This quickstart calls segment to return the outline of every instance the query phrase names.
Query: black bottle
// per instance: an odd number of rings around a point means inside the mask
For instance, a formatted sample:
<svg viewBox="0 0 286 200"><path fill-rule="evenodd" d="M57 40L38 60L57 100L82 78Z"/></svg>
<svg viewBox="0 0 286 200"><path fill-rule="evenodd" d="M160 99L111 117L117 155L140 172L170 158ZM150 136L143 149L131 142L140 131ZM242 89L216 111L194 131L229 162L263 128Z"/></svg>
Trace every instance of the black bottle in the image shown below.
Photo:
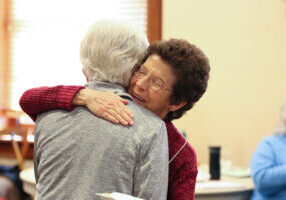
<svg viewBox="0 0 286 200"><path fill-rule="evenodd" d="M219 146L211 146L210 148L209 146L210 154L209 171L210 175L210 179L213 180L219 180L220 178L220 151L221 147Z"/></svg>

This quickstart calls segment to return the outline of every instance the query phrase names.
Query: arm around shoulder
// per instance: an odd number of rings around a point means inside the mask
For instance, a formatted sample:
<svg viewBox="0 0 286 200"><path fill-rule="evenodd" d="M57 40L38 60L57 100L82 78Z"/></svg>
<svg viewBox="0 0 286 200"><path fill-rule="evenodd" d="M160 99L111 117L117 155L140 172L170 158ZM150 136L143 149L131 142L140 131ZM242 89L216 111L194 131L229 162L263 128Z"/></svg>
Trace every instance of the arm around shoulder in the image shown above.
<svg viewBox="0 0 286 200"><path fill-rule="evenodd" d="M80 90L84 88L83 86L66 86L58 85L60 86L48 87L41 87L30 89L24 92L20 99L20 105L23 111L26 113L35 121L38 114L42 112L54 109L58 109L71 110L73 109L72 105L72 101L75 94Z"/></svg>

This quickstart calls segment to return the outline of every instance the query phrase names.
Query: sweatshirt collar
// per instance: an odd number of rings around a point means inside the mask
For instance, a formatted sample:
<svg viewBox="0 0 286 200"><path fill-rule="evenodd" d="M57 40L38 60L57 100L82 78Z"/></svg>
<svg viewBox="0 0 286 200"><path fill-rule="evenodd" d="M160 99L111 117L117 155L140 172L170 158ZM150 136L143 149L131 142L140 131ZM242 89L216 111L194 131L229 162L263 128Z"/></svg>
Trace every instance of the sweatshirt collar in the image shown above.
<svg viewBox="0 0 286 200"><path fill-rule="evenodd" d="M133 98L129 95L124 87L120 85L116 84L110 83L99 81L90 81L92 82L88 82L85 86L86 88L93 89L99 91L112 92L122 97L128 98L129 99L133 101Z"/></svg>

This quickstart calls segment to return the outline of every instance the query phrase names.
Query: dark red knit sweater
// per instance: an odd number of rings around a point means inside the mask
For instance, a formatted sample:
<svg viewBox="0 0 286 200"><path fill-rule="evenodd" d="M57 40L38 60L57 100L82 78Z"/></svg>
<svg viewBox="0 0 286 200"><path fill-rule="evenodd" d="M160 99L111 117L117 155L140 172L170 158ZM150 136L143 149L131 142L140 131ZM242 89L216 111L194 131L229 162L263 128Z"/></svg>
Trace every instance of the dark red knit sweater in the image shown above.
<svg viewBox="0 0 286 200"><path fill-rule="evenodd" d="M173 123L169 122L165 122L168 134L169 150L169 158L171 162L169 164L169 173L168 196L168 200L191 200L195 199L195 187L197 172L197 162L196 155L195 151L185 139L179 131L174 127ZM24 112L26 112L34 121L38 114L44 111L55 109L73 110L73 106L71 104L74 96L78 91L85 87L79 86L56 86L54 87L43 87L31 89L26 91L22 96L20 100L20 105Z"/></svg>

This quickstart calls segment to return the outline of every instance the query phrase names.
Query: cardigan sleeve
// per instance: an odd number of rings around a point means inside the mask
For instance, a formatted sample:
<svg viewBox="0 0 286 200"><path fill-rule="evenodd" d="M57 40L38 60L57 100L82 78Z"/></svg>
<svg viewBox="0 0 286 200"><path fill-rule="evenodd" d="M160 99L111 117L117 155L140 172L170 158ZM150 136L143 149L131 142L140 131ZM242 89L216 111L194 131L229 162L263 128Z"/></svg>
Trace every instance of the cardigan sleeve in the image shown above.
<svg viewBox="0 0 286 200"><path fill-rule="evenodd" d="M74 96L79 90L85 88L82 86L68 86L58 85L60 86L48 87L42 87L30 89L24 92L20 99L19 103L23 111L27 114L35 121L39 113L54 109L61 109L70 111L74 108L72 105L72 101L74 97Z"/></svg>

